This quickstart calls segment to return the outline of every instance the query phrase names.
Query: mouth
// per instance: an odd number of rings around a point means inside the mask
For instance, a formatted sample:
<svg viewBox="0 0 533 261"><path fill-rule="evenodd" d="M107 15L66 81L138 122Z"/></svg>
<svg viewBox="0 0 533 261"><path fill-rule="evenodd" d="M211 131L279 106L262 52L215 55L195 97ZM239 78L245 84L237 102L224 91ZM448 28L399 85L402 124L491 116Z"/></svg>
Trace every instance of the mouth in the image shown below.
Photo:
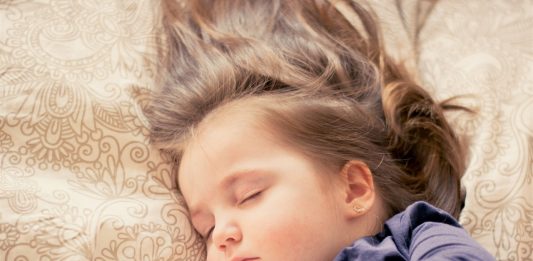
<svg viewBox="0 0 533 261"><path fill-rule="evenodd" d="M246 258L239 257L231 259L231 261L248 261L259 260L259 258L258 257Z"/></svg>

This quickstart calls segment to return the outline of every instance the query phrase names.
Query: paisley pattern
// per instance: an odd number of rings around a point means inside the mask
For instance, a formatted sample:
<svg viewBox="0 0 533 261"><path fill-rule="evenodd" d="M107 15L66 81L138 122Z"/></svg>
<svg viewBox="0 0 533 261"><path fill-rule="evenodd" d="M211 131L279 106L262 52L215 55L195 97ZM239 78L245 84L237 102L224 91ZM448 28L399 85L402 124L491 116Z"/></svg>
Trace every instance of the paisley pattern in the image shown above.
<svg viewBox="0 0 533 261"><path fill-rule="evenodd" d="M533 5L531 1L492 1L488 4L482 1L443 1L435 9L421 37L419 69L427 86L434 86L432 90L436 97L443 99L456 95L465 95L464 103L477 110L475 115L462 114L453 115L452 120L457 130L469 138L471 155L469 168L463 179L467 189L466 207L460 220L468 231L500 260L533 260L533 146Z"/></svg>
<svg viewBox="0 0 533 261"><path fill-rule="evenodd" d="M174 184L169 165L148 143L148 125L143 112L157 77L158 61L165 52L158 1L143 0L89 1L63 0L0 0L0 260L205 260L204 246L190 224L186 207ZM397 58L405 61L438 100L463 95L458 101L478 111L474 114L456 113L448 115L456 129L470 141L470 165L463 179L467 189L467 203L460 220L472 236L500 260L533 260L533 116L533 5L530 0L486 1L441 0L434 8L419 36L418 46L413 42L416 4L429 1L404 1L403 21L393 0L370 1L382 21L388 49Z"/></svg>
<svg viewBox="0 0 533 261"><path fill-rule="evenodd" d="M159 152L149 147L147 122L142 112L154 83L155 71L162 48L159 43L162 36L158 6L152 1L79 1L61 0L39 1L0 1L0 260L205 260L204 246L190 224L186 208L172 181L169 165L162 160Z"/></svg>

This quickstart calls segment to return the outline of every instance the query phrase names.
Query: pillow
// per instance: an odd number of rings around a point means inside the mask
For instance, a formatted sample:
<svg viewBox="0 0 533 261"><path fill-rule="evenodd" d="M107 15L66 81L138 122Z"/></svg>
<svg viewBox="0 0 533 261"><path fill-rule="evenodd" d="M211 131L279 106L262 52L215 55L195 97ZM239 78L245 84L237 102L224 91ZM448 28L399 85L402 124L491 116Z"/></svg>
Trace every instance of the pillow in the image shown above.
<svg viewBox="0 0 533 261"><path fill-rule="evenodd" d="M161 30L157 6L151 1L132 1L120 0L99 3L95 1L41 1L29 3L25 1L1 1L0 6L0 260L204 260L203 244L190 225L186 208L174 185L169 166L149 144L147 122L142 112L154 82Z"/></svg>
<svg viewBox="0 0 533 261"><path fill-rule="evenodd" d="M420 36L420 52L418 67L423 82L440 101L456 95L463 95L464 104L477 110L476 114L460 113L450 115L450 119L458 132L469 139L470 163L463 180L467 191L466 206L459 220L470 234L499 260L531 260L533 253L533 146L533 8L530 1L494 1L489 4L484 1L440 1L436 6Z"/></svg>

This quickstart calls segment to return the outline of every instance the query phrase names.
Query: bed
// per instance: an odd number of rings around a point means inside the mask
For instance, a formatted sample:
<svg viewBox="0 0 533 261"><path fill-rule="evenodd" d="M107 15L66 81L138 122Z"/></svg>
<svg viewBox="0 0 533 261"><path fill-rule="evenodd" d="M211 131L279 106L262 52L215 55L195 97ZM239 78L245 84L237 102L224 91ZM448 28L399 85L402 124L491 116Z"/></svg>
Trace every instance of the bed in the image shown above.
<svg viewBox="0 0 533 261"><path fill-rule="evenodd" d="M166 51L158 1L134 1L2 0L0 4L0 260L205 260L204 246L190 225L186 207L174 183L168 160L148 143L149 126L143 113L158 77L158 63ZM469 141L470 163L463 180L467 192L466 204L459 221L474 238L499 260L533 260L533 3L529 0L460 1L444 0L427 12L426 25L420 30L413 29L421 17L414 15L417 8L423 8L428 2L382 0L371 3L381 20L388 50L395 57L406 61L424 86L439 100L462 94L461 102L476 110L476 114L460 113L450 114L449 118L456 130ZM398 11L398 5L403 5L403 12Z"/></svg>

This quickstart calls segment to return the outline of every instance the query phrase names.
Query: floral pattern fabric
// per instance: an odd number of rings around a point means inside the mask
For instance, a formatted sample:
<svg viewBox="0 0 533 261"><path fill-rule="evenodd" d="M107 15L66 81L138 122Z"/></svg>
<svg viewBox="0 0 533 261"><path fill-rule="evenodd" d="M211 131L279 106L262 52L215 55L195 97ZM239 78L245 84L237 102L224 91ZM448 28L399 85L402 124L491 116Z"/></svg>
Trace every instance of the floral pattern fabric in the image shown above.
<svg viewBox="0 0 533 261"><path fill-rule="evenodd" d="M159 152L149 146L147 122L142 112L154 82L158 58L161 51L161 30L158 6L151 1L67 1L61 0L39 1L0 1L0 260L202 260L204 247L189 222L185 206L172 180L169 165L162 160Z"/></svg>
<svg viewBox="0 0 533 261"><path fill-rule="evenodd" d="M533 260L533 36L533 3L529 1L454 1L441 1L435 9L421 35L420 58L418 65L423 80L437 98L444 99L457 95L463 96L464 103L476 110L475 114L460 113L449 116L457 130L469 140L470 160L469 167L463 179L467 191L466 206L460 220L464 227L499 260Z"/></svg>

